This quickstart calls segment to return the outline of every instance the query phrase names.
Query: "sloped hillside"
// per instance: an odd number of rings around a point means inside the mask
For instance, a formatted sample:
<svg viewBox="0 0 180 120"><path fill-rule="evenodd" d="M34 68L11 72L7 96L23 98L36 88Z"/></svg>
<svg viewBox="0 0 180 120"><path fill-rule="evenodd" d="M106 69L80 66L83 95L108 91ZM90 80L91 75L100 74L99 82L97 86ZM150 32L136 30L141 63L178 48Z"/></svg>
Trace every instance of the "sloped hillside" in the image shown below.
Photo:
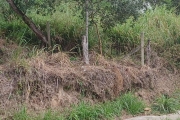
<svg viewBox="0 0 180 120"><path fill-rule="evenodd" d="M111 100L115 98L125 91L134 90L137 96L141 97L148 103L160 94L169 94L175 90L179 85L178 77L179 77L177 70L168 63L161 58L154 54L152 61L150 66L144 66L142 67L134 62L129 58L123 59L119 61L105 59L104 57L93 52L90 53L90 65L84 65L80 58L75 61L71 61L69 56L66 54L61 52L55 53L48 53L41 50L28 50L24 48L20 48L12 43L13 44L7 44L3 41L0 45L1 56L0 75L0 110L14 109L21 104L23 104L30 108L34 110L42 110L47 108L62 109L71 105L79 102L83 100L93 103Z"/></svg>

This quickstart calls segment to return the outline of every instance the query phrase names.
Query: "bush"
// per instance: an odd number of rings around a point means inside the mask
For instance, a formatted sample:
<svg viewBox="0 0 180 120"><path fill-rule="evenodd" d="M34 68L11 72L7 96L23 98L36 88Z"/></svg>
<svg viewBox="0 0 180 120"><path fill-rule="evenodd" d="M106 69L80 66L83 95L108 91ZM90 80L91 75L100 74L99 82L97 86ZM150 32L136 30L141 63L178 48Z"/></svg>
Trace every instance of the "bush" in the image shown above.
<svg viewBox="0 0 180 120"><path fill-rule="evenodd" d="M127 111L128 113L133 114L133 115L138 114L144 111L145 106L144 102L143 102L136 97L131 93L129 93L131 92L127 93L121 96L120 99L119 99L122 105L123 109Z"/></svg>
<svg viewBox="0 0 180 120"><path fill-rule="evenodd" d="M25 107L22 108L22 109L13 115L13 120L30 120L30 116L27 114L27 111Z"/></svg>
<svg viewBox="0 0 180 120"><path fill-rule="evenodd" d="M95 120L99 118L99 114L98 111L95 111L94 107L87 103L87 104L83 102L81 102L78 106L74 106L74 107L71 112L68 116L67 119L70 120L90 120L94 119Z"/></svg>
<svg viewBox="0 0 180 120"><path fill-rule="evenodd" d="M32 20L43 32L46 36L46 24L49 20L50 25L52 42L55 46L55 44L59 44L63 50L79 49L81 45L82 37L85 33L85 24L84 19L81 18L81 10L79 10L74 7L77 4L74 2L63 2L58 6L57 5L56 10L52 15L50 14L45 16L40 14L37 14L36 9L34 11L33 9L28 11L26 15L30 18L32 19ZM0 30L0 34L5 34L6 37L16 42L16 43L25 44L40 44L40 41L35 35L21 19L16 16L13 16L13 18L6 21L5 20L0 22L0 26L1 26ZM96 45L98 41L97 38L96 31L94 26L90 26L89 29L89 47L92 48ZM4 16L0 16L0 18L2 17Z"/></svg>
<svg viewBox="0 0 180 120"><path fill-rule="evenodd" d="M180 42L180 16L178 16L171 10L167 10L165 6L159 6L161 7L157 7L153 10L149 10L141 15L137 20L134 20L133 16L126 20L126 22L122 24L118 24L110 30L109 35L110 36L114 39L114 42L118 42L117 41L121 44L121 49L124 50L130 50L139 45L140 43L140 35L143 31L145 34L145 40L149 39L159 47L163 47L163 51L164 51L171 46L173 46L175 44L179 44Z"/></svg>
<svg viewBox="0 0 180 120"><path fill-rule="evenodd" d="M79 105L75 106L74 107L70 113L67 118L69 120L97 120L107 118L107 119L111 119L116 116L120 116L122 110L122 106L120 102L118 101L108 101L110 102L106 102L101 104L93 105L91 105L88 103L81 102Z"/></svg>
<svg viewBox="0 0 180 120"><path fill-rule="evenodd" d="M179 101L174 98L171 98L167 96L163 95L161 96L155 100L155 102L152 107L154 111L157 111L161 113L171 113L175 112L179 109L180 109Z"/></svg>

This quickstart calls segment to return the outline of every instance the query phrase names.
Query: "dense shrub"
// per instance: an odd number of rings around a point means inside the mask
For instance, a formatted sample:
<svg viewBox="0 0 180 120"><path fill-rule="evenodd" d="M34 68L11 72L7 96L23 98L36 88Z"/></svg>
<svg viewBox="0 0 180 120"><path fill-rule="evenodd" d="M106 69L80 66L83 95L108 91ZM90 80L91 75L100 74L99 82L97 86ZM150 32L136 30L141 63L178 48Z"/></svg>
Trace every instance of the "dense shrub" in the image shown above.
<svg viewBox="0 0 180 120"><path fill-rule="evenodd" d="M145 40L150 39L154 43L158 44L158 46L164 47L164 50L175 44L179 44L180 42L180 16L177 16L172 10L170 11L165 8L167 7L162 6L161 7L157 7L153 10L150 10L144 13L135 21L133 17L130 17L130 18L126 20L126 22L122 24L118 24L110 30L110 32L109 36L111 36L114 40L114 42L119 42L125 47L122 47L122 49L126 47L128 47L128 49L133 49L131 48L135 47L140 44L140 35L143 31L145 34Z"/></svg>

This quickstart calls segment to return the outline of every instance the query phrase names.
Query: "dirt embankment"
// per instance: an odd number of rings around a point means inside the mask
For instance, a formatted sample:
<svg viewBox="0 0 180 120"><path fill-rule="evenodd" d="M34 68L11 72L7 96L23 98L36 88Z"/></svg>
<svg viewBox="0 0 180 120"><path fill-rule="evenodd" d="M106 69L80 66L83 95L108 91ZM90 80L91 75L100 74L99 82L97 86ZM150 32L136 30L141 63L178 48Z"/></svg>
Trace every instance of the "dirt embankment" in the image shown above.
<svg viewBox="0 0 180 120"><path fill-rule="evenodd" d="M40 110L48 108L52 108L59 109L66 107L68 107L72 104L77 104L79 101L84 100L93 103L101 101L110 100L115 98L125 91L131 90L135 90L137 96L141 97L148 102L152 100L156 96L160 94L170 94L175 88L178 84L178 75L174 69L169 69L172 67L161 58L154 56L150 67L145 66L141 67L133 62L129 59L123 60L119 62L117 61L106 60L105 58L95 53L91 53L90 58L90 65L88 66L84 65L80 60L76 61L70 61L68 55L61 52L53 54L45 53L41 53L41 54L31 58L24 59L23 62L20 60L8 62L7 60L9 56L9 60L11 56L7 54L8 49L5 49L6 46L3 43L0 47L2 52L2 56L6 56L4 64L1 64L0 69L0 110L3 110L11 108L15 108L20 104L24 104L31 108L35 110Z"/></svg>

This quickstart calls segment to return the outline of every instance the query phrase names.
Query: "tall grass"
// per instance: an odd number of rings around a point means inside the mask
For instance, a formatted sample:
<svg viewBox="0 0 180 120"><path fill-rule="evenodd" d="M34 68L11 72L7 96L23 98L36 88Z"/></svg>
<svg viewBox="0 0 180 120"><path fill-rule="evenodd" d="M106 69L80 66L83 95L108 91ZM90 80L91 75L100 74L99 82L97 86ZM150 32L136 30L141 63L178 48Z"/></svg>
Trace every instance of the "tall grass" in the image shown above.
<svg viewBox="0 0 180 120"><path fill-rule="evenodd" d="M161 7L156 7L156 8L152 10L148 10L148 11L144 13L135 21L133 17L130 17L130 18L126 20L126 22L122 24L118 24L114 27L111 30L110 36L114 38L115 40L120 42L121 44L130 49L140 44L140 33L143 32L145 33L145 40L149 39L154 43L161 47L164 47L164 50L169 47L175 44L180 43L180 16L178 16L171 10L167 10L165 6L159 6Z"/></svg>
<svg viewBox="0 0 180 120"><path fill-rule="evenodd" d="M98 120L105 119L112 120L116 117L120 117L121 113L121 112L123 109L127 111L129 113L135 115L133 114L138 114L143 111L144 107L143 105L144 105L142 101L138 99L131 93L128 93L121 96L115 100L113 101L105 101L107 102L92 105L92 104L84 102L81 102L77 105L71 106L73 107L66 111L65 111L62 113L55 112L51 110L46 111L45 113L35 117L36 116L31 116L28 114L26 109L24 108L16 113L14 114L13 119L16 120Z"/></svg>
<svg viewBox="0 0 180 120"><path fill-rule="evenodd" d="M144 111L145 106L144 102L140 100L131 93L130 92L121 96L115 100L113 101L108 101L102 104L95 105L93 106L89 104L83 102L79 104L80 105L74 107L70 113L67 119L70 120L90 120L107 119L113 119L116 115L116 117L121 115L121 111L124 109L126 111L130 114L134 114L133 115L141 113Z"/></svg>
<svg viewBox="0 0 180 120"><path fill-rule="evenodd" d="M171 113L175 112L180 109L179 100L175 98L163 95L161 96L155 100L155 102L152 106L153 110L156 111L160 112L161 113L167 113L165 114L170 113Z"/></svg>
<svg viewBox="0 0 180 120"><path fill-rule="evenodd" d="M149 10L141 14L137 20L132 17L128 18L125 23L118 23L113 27L107 30L105 30L101 27L100 16L96 18L97 20L98 28L100 32L100 36L102 40L104 50L107 54L110 51L111 47L114 43L119 46L117 43L120 43L120 47L119 49L123 52L127 52L135 47L140 44L140 33L143 32L145 33L145 40L150 39L155 46L160 48L161 52L162 53L176 44L180 44L180 17L175 14L173 10L167 10L165 6L157 6L155 9ZM82 36L85 34L85 21L81 13L84 11L76 8L76 2L63 2L58 6L57 5L56 10L51 16L50 14L45 16L36 13L36 9L30 10L27 14L43 32L46 35L46 24L48 20L50 23L51 33L51 37L53 44L60 44L63 50L67 50L80 49ZM28 44L26 43L35 44L40 44L40 41L28 27L24 24L22 20L17 18L17 16L12 16L12 18L6 21L2 19L0 22L0 35L5 34L6 37L15 41L21 44ZM94 48L98 48L98 37L97 32L95 26L90 24L89 29L89 45L90 49Z"/></svg>
<svg viewBox="0 0 180 120"><path fill-rule="evenodd" d="M27 110L24 106L23 108L13 115L13 120L31 120L30 116L27 114Z"/></svg>
<svg viewBox="0 0 180 120"><path fill-rule="evenodd" d="M27 12L27 16L31 18L33 21L38 27L38 28L42 30L45 35L46 35L46 24L49 20L50 24L51 34L52 43L55 44L60 44L61 48L71 50L69 49L74 49L81 46L82 37L85 33L85 23L84 19L81 14L82 10L79 10L75 7L77 3L75 2L63 2L58 6L57 5L56 10L52 15L50 14L45 16L40 14L37 14L36 9L34 10L30 10ZM6 37L20 44L40 44L40 41L35 35L28 27L20 18L16 18L16 16L13 16L13 19L9 19L8 21L4 21L0 22L0 27L1 25L0 31L4 33ZM91 48L96 45L97 41L97 34L95 29L94 26L90 26L89 29L89 44L90 48Z"/></svg>
<svg viewBox="0 0 180 120"><path fill-rule="evenodd" d="M127 93L120 97L120 102L122 103L123 109L127 111L129 113L134 115L137 114L144 112L145 104L144 102L140 100L131 93L129 93L131 92Z"/></svg>

